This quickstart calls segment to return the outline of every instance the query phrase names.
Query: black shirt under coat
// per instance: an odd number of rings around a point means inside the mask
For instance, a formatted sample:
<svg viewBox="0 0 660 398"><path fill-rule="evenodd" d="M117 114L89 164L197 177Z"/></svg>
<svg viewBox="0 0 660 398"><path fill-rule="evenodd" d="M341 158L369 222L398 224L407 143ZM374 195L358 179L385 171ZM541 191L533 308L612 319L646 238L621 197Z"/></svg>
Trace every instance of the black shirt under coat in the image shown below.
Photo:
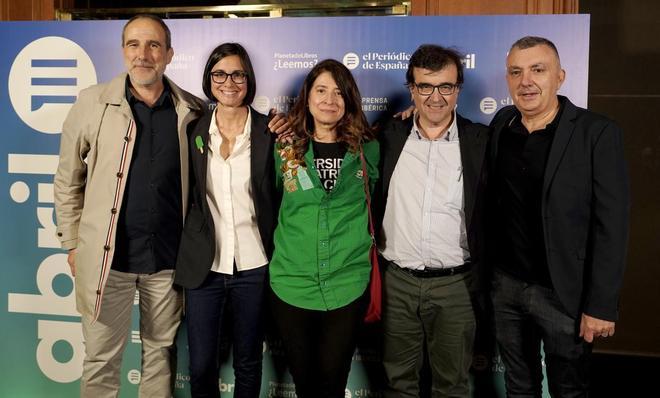
<svg viewBox="0 0 660 398"><path fill-rule="evenodd" d="M314 160L321 184L327 192L331 191L334 187L336 183L344 157L347 152L347 148L345 144L341 142L335 142L329 143L319 142L312 140L312 145L314 156Z"/></svg>
<svg viewBox="0 0 660 398"><path fill-rule="evenodd" d="M165 81L165 90L151 108L132 94L127 77L126 95L136 123L136 139L117 227L116 245L112 269L123 272L148 274L174 268L182 229L182 197L179 143L177 125L177 115L169 87Z"/></svg>
<svg viewBox="0 0 660 398"><path fill-rule="evenodd" d="M542 203L543 181L548 157L564 104L560 102L560 108L552 122L544 128L530 133L522 123L520 113L516 112L515 116L502 131L498 145L499 149L494 172L493 180L498 210L495 216L495 267L523 281L552 288L552 284L549 272L544 239L542 219Z"/></svg>

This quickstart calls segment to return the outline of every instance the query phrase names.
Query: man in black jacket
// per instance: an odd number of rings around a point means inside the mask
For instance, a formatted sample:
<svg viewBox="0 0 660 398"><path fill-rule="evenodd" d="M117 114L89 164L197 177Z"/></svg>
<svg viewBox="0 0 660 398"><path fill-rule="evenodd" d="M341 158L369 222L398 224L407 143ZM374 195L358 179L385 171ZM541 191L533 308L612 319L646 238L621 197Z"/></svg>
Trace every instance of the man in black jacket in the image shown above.
<svg viewBox="0 0 660 398"><path fill-rule="evenodd" d="M514 104L499 111L492 121L491 174L489 184L492 221L490 258L495 268L492 293L497 341L506 370L505 379L508 397L540 397L542 376L540 348L543 341L550 393L556 397L586 396L588 391L588 370L593 338L614 335L619 293L623 273L628 235L629 191L621 131L613 122L604 117L575 106L565 97L557 95L565 77L555 45L546 38L525 37L513 44L507 58L507 83Z"/></svg>
<svg viewBox="0 0 660 398"><path fill-rule="evenodd" d="M484 200L483 167L488 137L487 126L473 123L457 114L456 105L463 78L463 70L460 55L451 50L434 45L421 45L412 56L406 77L408 86L417 111L415 117L404 121L393 119L386 124L379 136L381 147L381 178L375 192L376 221L380 224L379 249L384 259L383 292L383 361L387 379L385 397L419 397L419 377L425 350L428 354L431 372L433 396L469 397L469 376L476 325L473 293L477 290L483 243L482 211Z"/></svg>

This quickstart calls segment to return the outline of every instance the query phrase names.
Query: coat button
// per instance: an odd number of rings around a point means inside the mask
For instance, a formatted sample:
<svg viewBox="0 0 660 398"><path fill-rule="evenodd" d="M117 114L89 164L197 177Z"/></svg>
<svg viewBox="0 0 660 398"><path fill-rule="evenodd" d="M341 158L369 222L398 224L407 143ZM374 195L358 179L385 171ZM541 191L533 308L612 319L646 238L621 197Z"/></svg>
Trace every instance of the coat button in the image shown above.
<svg viewBox="0 0 660 398"><path fill-rule="evenodd" d="M110 250L110 246L108 245L104 245L104 249L105 251L109 251Z"/></svg>
<svg viewBox="0 0 660 398"><path fill-rule="evenodd" d="M64 235L60 232L58 232L57 235L58 236L60 237Z"/></svg>
<svg viewBox="0 0 660 398"><path fill-rule="evenodd" d="M112 214L116 214L117 212L117 208L112 208L111 211Z"/></svg>
<svg viewBox="0 0 660 398"><path fill-rule="evenodd" d="M102 294L101 293L101 290L97 290L96 293L98 295Z"/></svg>
<svg viewBox="0 0 660 398"><path fill-rule="evenodd" d="M124 139L127 143L128 142L130 141L130 137L129 136L125 136Z"/></svg>
<svg viewBox="0 0 660 398"><path fill-rule="evenodd" d="M115 175L119 178L122 178L123 177L123 173L121 172L119 172Z"/></svg>

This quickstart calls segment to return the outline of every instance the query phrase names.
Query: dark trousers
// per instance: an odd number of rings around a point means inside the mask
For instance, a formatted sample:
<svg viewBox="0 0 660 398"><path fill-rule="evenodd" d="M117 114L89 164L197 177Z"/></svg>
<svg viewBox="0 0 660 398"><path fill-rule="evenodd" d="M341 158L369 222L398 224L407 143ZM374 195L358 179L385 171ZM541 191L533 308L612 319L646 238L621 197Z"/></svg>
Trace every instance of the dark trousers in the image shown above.
<svg viewBox="0 0 660 398"><path fill-rule="evenodd" d="M218 348L223 317L223 311L227 302L231 305L233 315L231 321L233 340L233 366L235 374L235 388L234 397L258 397L261 385L263 340L263 306L267 267L263 266L259 268L235 273L231 275L210 272L203 284L198 289L186 289L185 301L190 363L190 380L192 397L219 397L219 369Z"/></svg>
<svg viewBox="0 0 660 398"><path fill-rule="evenodd" d="M505 383L508 397L542 397L542 366L540 350L542 341L550 394L554 397L588 397L589 373L589 361L593 346L579 337L579 321L568 314L552 289L524 282L497 271L494 277L492 295L494 309L496 336L502 360L505 366Z"/></svg>
<svg viewBox="0 0 660 398"><path fill-rule="evenodd" d="M279 299L271 290L271 307L278 331L283 341L288 365L296 388L297 398L344 398L346 385L351 365L352 356L356 347L357 337L366 309L366 294L346 306L331 311L320 311L304 309L290 305Z"/></svg>
<svg viewBox="0 0 660 398"><path fill-rule="evenodd" d="M420 376L425 350L430 364L433 397L470 397L469 372L472 359L476 322L468 286L472 276L470 272L430 278L419 278L408 273L389 261L383 276L383 363L387 384L383 396L387 398L415 398L420 396Z"/></svg>

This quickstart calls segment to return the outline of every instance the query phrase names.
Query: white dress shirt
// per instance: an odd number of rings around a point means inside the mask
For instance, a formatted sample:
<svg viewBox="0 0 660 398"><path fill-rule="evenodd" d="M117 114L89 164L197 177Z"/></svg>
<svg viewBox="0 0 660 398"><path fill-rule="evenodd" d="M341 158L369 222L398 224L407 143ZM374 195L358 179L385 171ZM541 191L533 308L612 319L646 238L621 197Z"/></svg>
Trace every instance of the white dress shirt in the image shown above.
<svg viewBox="0 0 660 398"><path fill-rule="evenodd" d="M216 252L211 271L232 275L234 262L238 271L253 269L264 265L268 262L257 225L255 209L251 193L251 139L251 112L248 107L248 114L243 133L237 137L232 151L226 160L220 155L220 146L224 140L216 125L216 111L212 116L209 131L207 175L207 191L206 196L214 223L216 242Z"/></svg>
<svg viewBox="0 0 660 398"><path fill-rule="evenodd" d="M449 268L461 265L468 261L470 256L468 247L464 213L462 167L455 110L453 121L447 132L438 139L430 140L422 135L415 120L410 134L403 148L392 175L388 193L388 198L383 221L383 238L380 250L384 257L400 266L413 269L436 268Z"/></svg>

